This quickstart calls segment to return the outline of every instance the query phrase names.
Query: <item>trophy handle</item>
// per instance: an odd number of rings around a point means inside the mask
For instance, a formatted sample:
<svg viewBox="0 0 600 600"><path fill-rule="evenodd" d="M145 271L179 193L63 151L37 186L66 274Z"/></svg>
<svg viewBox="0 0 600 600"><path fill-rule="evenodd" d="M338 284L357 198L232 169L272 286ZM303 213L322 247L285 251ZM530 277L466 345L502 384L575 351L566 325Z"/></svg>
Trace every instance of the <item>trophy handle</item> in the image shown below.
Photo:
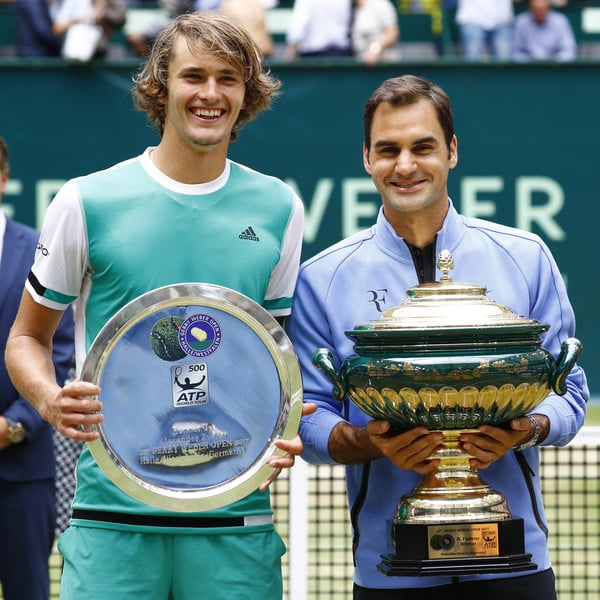
<svg viewBox="0 0 600 600"><path fill-rule="evenodd" d="M341 401L344 399L347 393L347 384L340 372L334 367L332 351L322 348L317 350L313 353L312 360L313 364L322 371L325 375L334 385L332 392L333 395L336 400Z"/></svg>
<svg viewBox="0 0 600 600"><path fill-rule="evenodd" d="M567 376L573 367L583 350L583 345L577 338L567 338L562 344L560 353L555 370L551 378L552 389L559 395L563 395L567 392L566 380Z"/></svg>

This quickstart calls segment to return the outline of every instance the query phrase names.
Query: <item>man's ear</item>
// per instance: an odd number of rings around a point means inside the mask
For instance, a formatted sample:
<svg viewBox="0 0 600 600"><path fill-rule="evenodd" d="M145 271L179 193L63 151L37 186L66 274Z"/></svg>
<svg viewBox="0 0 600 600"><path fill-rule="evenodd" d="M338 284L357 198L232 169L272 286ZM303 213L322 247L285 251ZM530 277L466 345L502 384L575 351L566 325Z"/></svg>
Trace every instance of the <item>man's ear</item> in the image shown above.
<svg viewBox="0 0 600 600"><path fill-rule="evenodd" d="M1 198L5 191L6 187L9 177L9 172L7 171L5 172L0 173L0 204L1 202Z"/></svg>
<svg viewBox="0 0 600 600"><path fill-rule="evenodd" d="M369 158L369 150L366 146L366 144L363 144L363 164L365 169L368 174L371 174L371 168Z"/></svg>
<svg viewBox="0 0 600 600"><path fill-rule="evenodd" d="M448 155L449 165L451 169L457 165L458 161L458 144L456 135L454 135L450 144L449 153Z"/></svg>

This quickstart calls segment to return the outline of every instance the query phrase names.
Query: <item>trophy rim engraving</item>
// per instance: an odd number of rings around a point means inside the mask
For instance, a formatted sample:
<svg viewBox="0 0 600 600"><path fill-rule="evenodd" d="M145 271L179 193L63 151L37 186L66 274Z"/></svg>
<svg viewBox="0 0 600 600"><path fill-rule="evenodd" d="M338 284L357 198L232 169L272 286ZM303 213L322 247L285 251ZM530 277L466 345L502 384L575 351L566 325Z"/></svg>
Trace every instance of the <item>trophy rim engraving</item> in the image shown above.
<svg viewBox="0 0 600 600"><path fill-rule="evenodd" d="M245 295L224 286L202 283L183 283L161 287L143 294L122 307L103 327L91 345L82 369L81 379L102 386L102 378L108 358L127 332L137 324L156 313L172 307L193 307L213 309L227 313L255 334L271 356L280 384L279 402L273 402L273 415L275 424L262 451L241 473L210 485L180 488L149 481L141 476L115 452L103 423L96 426L101 438L87 444L92 456L106 476L118 487L129 495L153 507L176 512L198 512L220 508L241 499L257 489L275 470L267 464L268 458L283 453L273 443L279 439L292 439L297 433L301 416L303 397L301 373L295 352L287 335L275 318L263 307Z"/></svg>

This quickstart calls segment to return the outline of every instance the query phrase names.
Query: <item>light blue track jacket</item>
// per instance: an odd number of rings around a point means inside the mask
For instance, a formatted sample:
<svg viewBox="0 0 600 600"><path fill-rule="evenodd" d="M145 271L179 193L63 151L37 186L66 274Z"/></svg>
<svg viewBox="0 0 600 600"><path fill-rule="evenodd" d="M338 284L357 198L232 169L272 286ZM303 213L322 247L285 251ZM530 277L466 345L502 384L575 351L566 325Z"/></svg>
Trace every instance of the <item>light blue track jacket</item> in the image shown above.
<svg viewBox="0 0 600 600"><path fill-rule="evenodd" d="M312 353L319 348L331 349L338 368L354 350L353 341L344 333L381 316L382 312L406 299L406 290L418 284L417 275L408 246L394 231L380 210L376 224L325 250L303 264L300 271L292 313L287 322L287 329L301 362L306 402L315 402L319 407L315 413L303 418L300 431L305 447L303 457L310 463L335 463L326 450L331 429L342 419L363 426L369 418L349 401L337 402L332 398L332 384L311 362ZM563 340L575 334L575 319L560 272L545 243L536 235L490 222L461 216L450 203L449 212L437 237L436 256L443 248L452 251L456 265L451 274L453 281L478 284L487 287L487 297L521 314L552 326L543 336L543 346L557 358ZM411 491L422 478L417 473L396 468L386 457L371 462L368 477L362 482L365 465L348 466L346 470L348 496L356 548L355 582L361 586L373 588L399 588L428 587L450 583L450 577L400 577L381 574L375 569L383 554L392 552L390 526L399 498ZM539 450L536 446L523 452L529 467L520 467L514 452L508 453L481 473L483 480L506 496L513 515L525 520L525 550L542 571L549 568L546 522L540 491ZM584 372L577 364L568 375L568 391L563 397L552 393L533 411L549 416L551 431L542 445L566 445L583 425L589 393ZM507 577L530 574L534 571L473 576L467 579ZM356 500L364 495L360 508Z"/></svg>

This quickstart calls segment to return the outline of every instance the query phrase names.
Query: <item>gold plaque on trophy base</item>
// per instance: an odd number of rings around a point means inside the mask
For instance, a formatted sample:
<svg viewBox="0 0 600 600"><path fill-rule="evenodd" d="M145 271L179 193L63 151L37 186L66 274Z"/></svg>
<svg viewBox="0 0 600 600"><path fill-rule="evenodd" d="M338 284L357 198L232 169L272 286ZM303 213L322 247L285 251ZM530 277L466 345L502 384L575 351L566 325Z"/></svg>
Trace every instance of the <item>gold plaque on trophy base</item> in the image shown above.
<svg viewBox="0 0 600 600"><path fill-rule="evenodd" d="M449 575L453 576L485 573L512 572L535 569L536 565L531 562L531 554L525 554L523 540L524 527L522 518L493 522L467 522L429 525L423 524L392 524L393 539L395 547L395 554L382 555L382 561L376 568L386 575L399 576L428 576Z"/></svg>

